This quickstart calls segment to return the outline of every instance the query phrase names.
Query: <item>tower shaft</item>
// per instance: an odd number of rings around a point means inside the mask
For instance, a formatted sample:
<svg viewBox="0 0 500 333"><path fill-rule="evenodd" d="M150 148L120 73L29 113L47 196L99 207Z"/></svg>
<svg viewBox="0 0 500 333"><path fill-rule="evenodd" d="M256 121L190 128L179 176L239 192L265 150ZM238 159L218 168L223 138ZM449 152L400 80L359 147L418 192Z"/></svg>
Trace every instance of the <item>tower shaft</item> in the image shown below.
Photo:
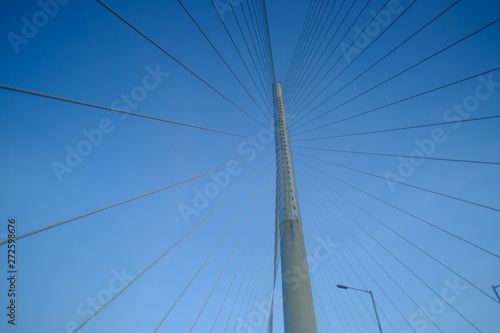
<svg viewBox="0 0 500 333"><path fill-rule="evenodd" d="M276 189L276 217L279 228L282 275L283 303L285 333L316 333L317 331L308 265L296 186L294 169L291 151L282 85L276 81L273 85L275 133L276 145L277 178Z"/></svg>

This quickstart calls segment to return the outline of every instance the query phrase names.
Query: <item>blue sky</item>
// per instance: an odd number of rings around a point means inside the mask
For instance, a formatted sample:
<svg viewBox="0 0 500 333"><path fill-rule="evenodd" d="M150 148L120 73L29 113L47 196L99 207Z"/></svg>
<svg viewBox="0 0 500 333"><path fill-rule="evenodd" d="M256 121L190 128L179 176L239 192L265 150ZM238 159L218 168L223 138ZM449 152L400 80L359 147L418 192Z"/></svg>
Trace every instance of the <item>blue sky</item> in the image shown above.
<svg viewBox="0 0 500 333"><path fill-rule="evenodd" d="M2 312L1 332L70 332L196 225L201 224L83 328L81 332L152 332L168 312L158 332L188 332L196 321L193 332L233 332L245 322L253 332L265 332L261 311L272 295L275 170L273 142L269 140L271 79L265 69L260 80L226 2L216 2L259 88L254 85L210 3L191 0L184 3L258 103L259 109L220 59L176 1L105 2L257 121L252 120L95 1L3 1L0 7L1 55L0 84L105 106L262 139L258 140L206 131L1 89L0 135L1 141L1 241L6 238L8 218L16 218L18 236L226 166L257 155L255 159L65 224L17 241L17 325L11 326ZM346 31L367 1L356 2L328 48L327 43L352 2L325 2L316 21L318 37L310 37L310 57L299 66L312 74L305 102L296 103L302 82L308 86L307 75L287 76L310 2L269 0L267 6L276 79L283 82L288 111L319 332L363 332L376 330L368 295L337 289L337 282L374 291L385 332L439 332L421 312L424 308L443 332L475 332L469 321L482 332L495 332L500 324L492 285L500 284L499 259L425 224L422 220L499 255L499 165L359 154L355 152L494 162L500 162L498 119L464 122L460 120L498 115L500 70L478 75L498 67L500 26L495 24L344 105L338 106L498 18L500 4L493 0L463 0L355 81L349 82L455 1L392 1L394 13L386 19L395 23L385 32L378 31L349 58L333 47L340 41L350 44L386 1L372 0L350 30ZM468 77L466 81L330 126L316 128ZM7 302L7 246L1 245L0 303L4 313ZM332 138L325 137L445 122L456 123L390 132ZM407 184L487 206L491 209L387 181L388 176ZM331 7L340 15L328 32L319 34ZM275 305L275 332L283 332L280 304ZM325 68L317 74L314 64L324 49ZM261 1L233 5L238 19L244 19L241 9ZM335 81L313 100L311 99L338 75ZM320 77L336 62L323 82Z"/></svg>

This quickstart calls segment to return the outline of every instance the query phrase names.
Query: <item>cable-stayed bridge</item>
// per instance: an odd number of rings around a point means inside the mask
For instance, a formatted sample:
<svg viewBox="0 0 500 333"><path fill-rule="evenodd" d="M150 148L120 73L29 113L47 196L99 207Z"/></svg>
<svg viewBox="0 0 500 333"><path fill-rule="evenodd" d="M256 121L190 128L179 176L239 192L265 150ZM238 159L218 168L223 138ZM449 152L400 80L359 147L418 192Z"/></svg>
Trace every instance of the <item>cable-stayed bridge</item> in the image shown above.
<svg viewBox="0 0 500 333"><path fill-rule="evenodd" d="M22 5L10 0L2 4L3 61L0 83L2 102L2 187L1 268L2 332L284 332L286 289L295 290L309 278L317 332L378 332L376 308L383 332L497 332L499 325L500 258L498 189L500 160L498 123L500 116L499 26L500 6L496 1L365 0L311 1L148 1L144 2L44 0ZM282 244L284 220L283 209L299 209L307 256L282 270L281 252L294 252ZM294 186L286 185L288 171L283 161L293 162ZM289 133L279 138L280 120L286 122ZM286 119L276 115L278 103L286 106ZM276 86L283 88L280 103L276 96ZM311 309L306 300L297 308Z"/></svg>

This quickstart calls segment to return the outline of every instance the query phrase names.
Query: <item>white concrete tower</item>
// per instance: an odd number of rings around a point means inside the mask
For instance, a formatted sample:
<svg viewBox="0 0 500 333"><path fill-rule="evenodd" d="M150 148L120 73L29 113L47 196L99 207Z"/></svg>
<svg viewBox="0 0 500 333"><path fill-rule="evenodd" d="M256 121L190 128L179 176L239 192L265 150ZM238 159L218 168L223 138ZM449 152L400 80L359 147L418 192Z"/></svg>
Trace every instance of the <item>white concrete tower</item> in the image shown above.
<svg viewBox="0 0 500 333"><path fill-rule="evenodd" d="M283 303L285 333L317 333L317 328L306 253L293 164L288 129L282 86L280 82L275 82L273 86L277 173L276 194L276 217L279 228L282 275Z"/></svg>

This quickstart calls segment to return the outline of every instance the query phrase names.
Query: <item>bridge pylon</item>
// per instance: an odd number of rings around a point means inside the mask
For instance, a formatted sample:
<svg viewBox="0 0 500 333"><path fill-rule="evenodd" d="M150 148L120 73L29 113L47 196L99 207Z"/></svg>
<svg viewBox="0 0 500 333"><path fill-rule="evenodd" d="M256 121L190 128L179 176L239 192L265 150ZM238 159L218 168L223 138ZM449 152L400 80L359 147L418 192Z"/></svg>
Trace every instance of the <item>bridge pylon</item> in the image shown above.
<svg viewBox="0 0 500 333"><path fill-rule="evenodd" d="M276 186L276 214L280 243L284 321L285 333L317 333L316 321L306 252L297 190L288 129L287 119L281 82L274 82L273 87L275 132L277 173Z"/></svg>

